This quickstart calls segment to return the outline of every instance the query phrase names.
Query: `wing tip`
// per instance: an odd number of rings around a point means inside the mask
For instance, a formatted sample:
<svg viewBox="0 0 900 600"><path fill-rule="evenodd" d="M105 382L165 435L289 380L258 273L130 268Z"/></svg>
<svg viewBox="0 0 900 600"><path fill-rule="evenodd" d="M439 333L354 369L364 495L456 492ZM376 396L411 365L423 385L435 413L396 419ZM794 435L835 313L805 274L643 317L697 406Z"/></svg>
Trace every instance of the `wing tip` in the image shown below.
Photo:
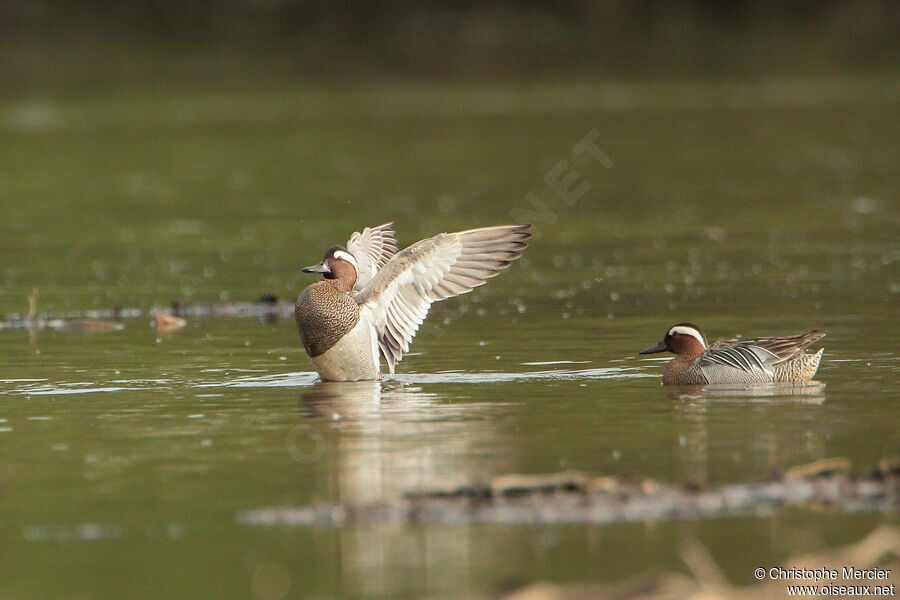
<svg viewBox="0 0 900 600"><path fill-rule="evenodd" d="M814 343L826 337L826 333L813 329L803 334L801 338L805 347Z"/></svg>
<svg viewBox="0 0 900 600"><path fill-rule="evenodd" d="M530 239L533 235L532 229L533 225L529 223L524 224L514 225L508 226L515 229L515 231L521 239Z"/></svg>

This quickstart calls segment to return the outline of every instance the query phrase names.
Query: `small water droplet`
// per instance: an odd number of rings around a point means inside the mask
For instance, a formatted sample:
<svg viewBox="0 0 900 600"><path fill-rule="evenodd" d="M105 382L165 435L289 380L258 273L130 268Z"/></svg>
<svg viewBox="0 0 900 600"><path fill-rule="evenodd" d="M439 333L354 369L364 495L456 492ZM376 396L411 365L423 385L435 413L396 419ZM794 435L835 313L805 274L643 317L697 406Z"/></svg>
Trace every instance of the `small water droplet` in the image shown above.
<svg viewBox="0 0 900 600"><path fill-rule="evenodd" d="M180 522L173 522L169 523L166 529L167 534L170 538L175 539L183 537L185 533L185 525Z"/></svg>

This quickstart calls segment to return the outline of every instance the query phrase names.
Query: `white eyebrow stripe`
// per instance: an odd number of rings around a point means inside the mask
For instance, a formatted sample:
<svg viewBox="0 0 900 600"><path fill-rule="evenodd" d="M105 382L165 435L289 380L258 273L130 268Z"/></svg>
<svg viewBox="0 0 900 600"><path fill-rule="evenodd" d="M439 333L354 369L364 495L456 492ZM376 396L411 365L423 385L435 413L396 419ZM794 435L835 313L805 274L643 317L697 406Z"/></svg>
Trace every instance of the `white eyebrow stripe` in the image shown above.
<svg viewBox="0 0 900 600"><path fill-rule="evenodd" d="M704 348L708 348L706 344L701 333L697 330L695 328L683 326L674 326L669 330L668 335L673 335L678 334L687 335L691 336L700 341L700 342Z"/></svg>
<svg viewBox="0 0 900 600"><path fill-rule="evenodd" d="M354 268L358 271L358 264L355 258L348 252L342 250L338 250L334 252L333 257L336 259L341 259L346 261L352 264Z"/></svg>

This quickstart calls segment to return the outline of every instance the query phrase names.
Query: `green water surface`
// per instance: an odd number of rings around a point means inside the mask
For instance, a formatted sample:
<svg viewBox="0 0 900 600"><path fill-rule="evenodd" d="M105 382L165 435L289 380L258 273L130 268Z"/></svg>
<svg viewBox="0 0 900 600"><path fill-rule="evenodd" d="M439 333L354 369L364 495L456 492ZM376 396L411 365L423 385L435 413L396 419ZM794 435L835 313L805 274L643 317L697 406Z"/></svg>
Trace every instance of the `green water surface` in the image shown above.
<svg viewBox="0 0 900 600"><path fill-rule="evenodd" d="M448 87L424 85L181 94L173 91L11 99L0 101L0 313L26 312L28 295L38 288L38 311L60 312L184 302L251 301L264 292L291 299L312 279L298 271L358 228L393 220L403 245L437 232L530 219L536 234L522 261L473 294L436 305L399 369L400 386L319 386L290 320L192 319L183 330L157 334L148 318L124 319L124 330L87 336L52 330L0 329L0 598L464 598L538 580L612 582L651 572L686 569L677 557L680 540L698 538L733 583L750 584L753 569L795 554L852 542L897 516L788 509L767 517L728 517L711 521L549 526L501 524L260 527L238 523L239 513L269 507L384 500L412 490L487 480L498 474L569 470L695 484L755 481L820 458L847 456L862 470L900 450L900 312L900 80L887 78L747 82ZM678 396L659 386L665 358L636 356L681 320L696 322L710 338L791 334L814 328L827 332L819 388L811 394Z"/></svg>

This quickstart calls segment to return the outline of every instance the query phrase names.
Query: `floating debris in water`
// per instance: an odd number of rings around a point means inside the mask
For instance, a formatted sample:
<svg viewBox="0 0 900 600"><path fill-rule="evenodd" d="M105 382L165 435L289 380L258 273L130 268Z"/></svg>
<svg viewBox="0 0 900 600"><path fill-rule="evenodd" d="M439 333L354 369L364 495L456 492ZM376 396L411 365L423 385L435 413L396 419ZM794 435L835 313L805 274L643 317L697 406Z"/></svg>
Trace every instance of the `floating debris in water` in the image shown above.
<svg viewBox="0 0 900 600"><path fill-rule="evenodd" d="M124 325L120 322L102 319L89 319L62 320L60 319L52 320L47 322L47 327L60 331L71 333L93 334L110 332L124 329Z"/></svg>
<svg viewBox="0 0 900 600"><path fill-rule="evenodd" d="M810 479L820 477L831 477L850 472L851 468L850 460L844 457L835 457L817 461L807 464L794 467L788 470L785 474L785 480ZM890 472L898 469L890 466L890 463L886 462L884 472ZM879 471L882 471L882 465L879 465Z"/></svg>
<svg viewBox="0 0 900 600"><path fill-rule="evenodd" d="M146 309L138 308L119 308L58 313L52 312L37 312L36 307L36 289L29 298L29 312L25 314L7 314L0 322L0 329L34 329L55 328L63 331L92 332L120 330L124 325L112 319L151 317L155 319L157 314L164 314L185 319L189 317L202 318L230 318L251 317L269 320L293 318L294 303L278 299L271 295L265 295L255 302L227 302L205 303L185 305L174 301L169 308L154 306ZM110 327L111 322L116 326Z"/></svg>
<svg viewBox="0 0 900 600"><path fill-rule="evenodd" d="M502 475L489 482L407 493L398 499L384 502L297 507L275 507L241 511L236 516L241 524L269 526L305 526L317 524L430 523L608 523L654 521L669 519L687 520L710 519L735 514L765 516L785 505L812 507L835 506L847 511L895 511L900 505L900 459L884 460L871 472L858 476L836 468L843 458L828 464L795 469L773 481L754 482L702 488L664 484L650 479L635 481L614 477L568 472L539 475Z"/></svg>
<svg viewBox="0 0 900 600"><path fill-rule="evenodd" d="M28 308L26 315L8 315L6 319L0 322L0 329L36 329L51 328L59 331L90 334L116 331L124 328L124 324L104 318L95 311L89 311L72 315L39 314L37 309L38 291L36 286L27 298Z"/></svg>
<svg viewBox="0 0 900 600"><path fill-rule="evenodd" d="M170 331L179 329L185 327L187 324L187 320L167 313L158 312L155 316L155 321L154 321L157 331Z"/></svg>

